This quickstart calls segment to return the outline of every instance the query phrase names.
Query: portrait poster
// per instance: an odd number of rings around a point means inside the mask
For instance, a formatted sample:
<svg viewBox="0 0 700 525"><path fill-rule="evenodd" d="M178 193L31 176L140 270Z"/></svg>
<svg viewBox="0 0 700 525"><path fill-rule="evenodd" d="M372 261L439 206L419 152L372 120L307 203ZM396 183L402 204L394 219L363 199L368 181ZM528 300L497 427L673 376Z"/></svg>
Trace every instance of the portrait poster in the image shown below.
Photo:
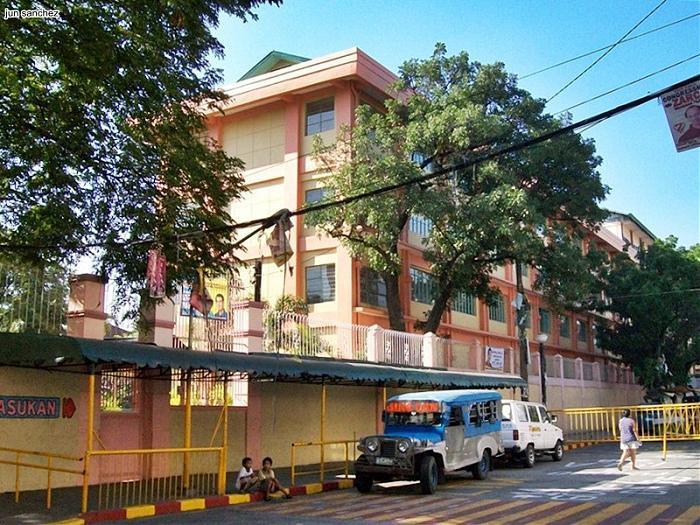
<svg viewBox="0 0 700 525"><path fill-rule="evenodd" d="M205 286L208 297L210 297L213 303L211 309L208 314L208 319L219 320L224 320L228 319L229 300L228 291L228 281L226 277L218 277L214 278L205 278ZM190 296L192 291L192 287L189 283L182 286L181 296L180 315L187 318L190 314ZM192 317L202 317L202 315L196 308L192 308Z"/></svg>
<svg viewBox="0 0 700 525"><path fill-rule="evenodd" d="M505 348L497 348L488 346L485 350L485 368L490 369L503 371L504 367L505 353Z"/></svg>
<svg viewBox="0 0 700 525"><path fill-rule="evenodd" d="M677 152L687 151L700 146L700 81L696 81L661 96L658 101L663 105Z"/></svg>

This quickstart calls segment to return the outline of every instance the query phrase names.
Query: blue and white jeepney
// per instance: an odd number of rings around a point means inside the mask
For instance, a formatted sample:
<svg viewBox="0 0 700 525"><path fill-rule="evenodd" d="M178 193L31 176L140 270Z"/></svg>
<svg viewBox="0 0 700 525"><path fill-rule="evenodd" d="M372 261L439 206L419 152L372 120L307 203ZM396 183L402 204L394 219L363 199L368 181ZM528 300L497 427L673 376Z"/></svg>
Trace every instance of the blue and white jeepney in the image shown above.
<svg viewBox="0 0 700 525"><path fill-rule="evenodd" d="M486 479L491 468L491 458L503 454L501 431L501 395L493 391L467 390L451 390L404 394L390 398L387 402L383 415L385 427L382 435L367 436L361 439L358 448L362 453L355 462L355 486L361 492L365 493L370 491L374 482L384 482L394 480L419 480L423 494L434 494L438 483L444 479L446 473L470 469L476 479Z"/></svg>

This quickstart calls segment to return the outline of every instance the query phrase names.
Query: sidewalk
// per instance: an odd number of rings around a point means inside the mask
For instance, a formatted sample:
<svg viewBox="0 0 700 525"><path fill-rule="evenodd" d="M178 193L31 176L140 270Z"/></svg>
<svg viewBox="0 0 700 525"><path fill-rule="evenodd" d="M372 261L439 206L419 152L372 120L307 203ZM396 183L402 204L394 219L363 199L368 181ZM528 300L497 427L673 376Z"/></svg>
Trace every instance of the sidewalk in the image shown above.
<svg viewBox="0 0 700 525"><path fill-rule="evenodd" d="M52 509L46 510L46 490L21 492L19 504L14 502L14 493L0 493L0 521L3 525L34 524L58 521L75 517L80 514L82 493L82 487L54 488L52 494ZM289 487L291 483L291 468L275 468L275 473L283 486ZM319 474L296 476L295 486L319 482ZM226 494L232 494L236 493L234 485L238 471L227 472L227 483ZM88 509L95 510L97 506L97 498L96 491L91 488ZM343 474L342 470L327 473L324 477L324 481L337 480L336 475ZM342 468L344 463L326 464L326 469ZM319 470L319 465L306 465L304 470Z"/></svg>

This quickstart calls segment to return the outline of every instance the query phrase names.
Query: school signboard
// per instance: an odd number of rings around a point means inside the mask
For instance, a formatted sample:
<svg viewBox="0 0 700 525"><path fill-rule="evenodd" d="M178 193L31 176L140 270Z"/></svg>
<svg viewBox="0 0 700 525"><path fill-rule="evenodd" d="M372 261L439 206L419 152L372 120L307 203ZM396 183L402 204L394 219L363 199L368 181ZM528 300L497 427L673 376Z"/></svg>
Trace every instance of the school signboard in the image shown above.
<svg viewBox="0 0 700 525"><path fill-rule="evenodd" d="M71 418L75 412L76 408L74 401L70 398L48 397L24 396L10 396L0 395L0 419L56 419L60 417L67 418Z"/></svg>

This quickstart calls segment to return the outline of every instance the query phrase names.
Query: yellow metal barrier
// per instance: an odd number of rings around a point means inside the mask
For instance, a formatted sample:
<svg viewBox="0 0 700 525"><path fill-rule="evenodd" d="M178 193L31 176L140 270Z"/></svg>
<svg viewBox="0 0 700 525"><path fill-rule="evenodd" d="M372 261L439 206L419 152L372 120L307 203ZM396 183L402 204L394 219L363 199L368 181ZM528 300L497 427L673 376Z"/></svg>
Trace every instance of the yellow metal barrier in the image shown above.
<svg viewBox="0 0 700 525"><path fill-rule="evenodd" d="M29 450L0 447L0 453L10 454L14 456L14 460L4 459L0 459L0 464L15 466L15 502L19 502L21 478L20 477L21 468L45 470L47 473L46 486L47 493L46 498L46 508L50 510L52 499L52 473L57 472L80 475L84 473L83 469L69 468L54 465L54 460L69 462L82 462L83 458L65 455ZM46 464L30 463L22 461L22 456L28 456L46 459Z"/></svg>
<svg viewBox="0 0 700 525"><path fill-rule="evenodd" d="M665 460L668 441L693 440L700 439L700 403L679 403L671 404L575 408L552 412L558 415L558 424L564 431L565 439L569 442L595 441L600 442L615 441L619 440L618 429L618 422L624 409L631 410L631 418L636 421L638 435L641 441L661 441L663 445L663 455Z"/></svg>
<svg viewBox="0 0 700 525"><path fill-rule="evenodd" d="M352 446L353 451L352 458L353 463L356 458L356 447L357 441L355 437L351 440L325 441L311 442L295 442L291 444L291 485L295 486L296 477L315 474L319 474L320 483L324 482L324 477L327 472L344 472L345 479L349 477L349 469L350 457L349 450ZM319 452L320 460L319 462L320 470L310 470L298 471L296 463L296 449L305 447L319 447ZM342 445L344 448L344 456L343 467L336 468L326 469L326 459L325 448L332 445Z"/></svg>
<svg viewBox="0 0 700 525"><path fill-rule="evenodd" d="M159 501L172 500L188 497L215 495L223 495L225 491L225 447L184 447L178 448L108 450L95 450L86 452L92 472L96 472L97 483L91 487L86 481L82 500L88 504L90 488L97 491L90 503L91 509L105 509L154 503ZM187 464L186 477L183 476L183 468Z"/></svg>

